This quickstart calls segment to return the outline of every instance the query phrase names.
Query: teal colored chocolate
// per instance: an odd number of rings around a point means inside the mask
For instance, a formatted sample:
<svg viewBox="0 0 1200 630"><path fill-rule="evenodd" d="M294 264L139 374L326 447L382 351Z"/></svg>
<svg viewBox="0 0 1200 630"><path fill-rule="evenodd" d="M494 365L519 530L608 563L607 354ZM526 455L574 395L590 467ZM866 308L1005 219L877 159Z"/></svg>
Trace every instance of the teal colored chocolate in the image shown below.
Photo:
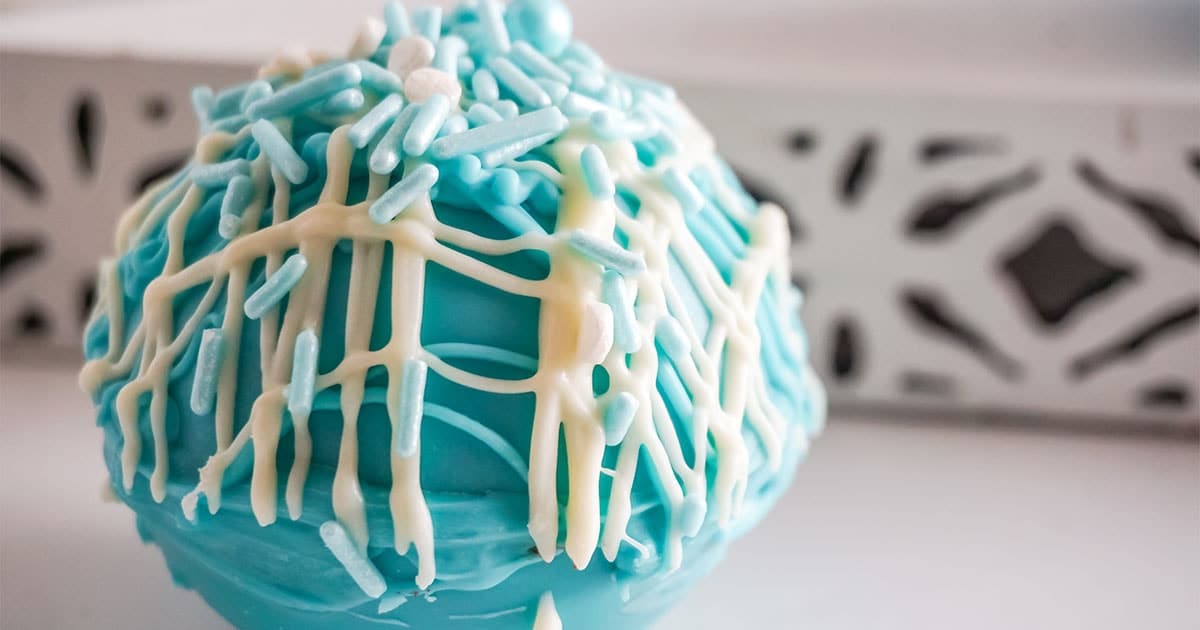
<svg viewBox="0 0 1200 630"><path fill-rule="evenodd" d="M528 467L534 395L486 393L449 380L421 360L409 360L397 400L390 400L385 371L369 370L358 426L359 467L369 532L366 554L354 545L332 511L332 487L343 427L339 391L314 386L345 357L346 298L351 281L352 241L333 248L325 318L296 337L276 469L285 481L294 461L293 424L306 417L313 441L303 512L293 521L280 491L277 522L263 528L256 520L249 501L254 449L244 450L226 472L221 509L212 515L202 495L194 522L180 508L216 444L213 403L223 359L237 365L233 432L245 426L261 389L261 326L271 313L287 313L291 291L306 278L306 256L289 251L270 272L264 258L252 264L243 308L228 310L225 290L205 303L205 285L182 292L171 306L177 325L197 313L200 324L168 371L165 432L169 456L165 496L156 501L151 489L155 449L143 447L131 489L124 488L116 397L135 373L108 378L92 393L114 493L137 513L138 534L161 548L176 584L195 590L238 628L523 630L531 627L541 594L551 591L565 630L647 628L720 562L728 543L755 526L788 486L808 439L787 439L777 470L767 467L767 451L748 423L742 428L750 471L741 512L720 528L709 497L690 495L673 513L651 476L635 477L629 534L645 545L645 553L625 543L612 563L597 550L586 568L578 571L562 550L566 529L560 526L558 554L548 563L538 555L529 531ZM326 159L336 130L346 124L354 157L348 182L350 202L366 201L372 172L389 178L387 190L370 204L369 219L382 230L425 195L443 224L498 240L528 234L554 234L564 190L542 172L512 162L540 162L565 172L551 149L571 125L591 125L596 144L587 145L576 168L590 197L636 217L640 202L615 179L597 144L630 141L647 168L679 146L671 131L685 115L673 103L674 91L656 82L609 71L589 48L571 39L570 15L558 0L475 1L446 12L387 5L382 50L416 33L455 49L454 35L469 46L458 61L464 99L456 105L441 97L414 104L401 95L403 80L386 69L386 53L363 60L333 60L292 83L275 76L218 92L198 88L192 97L203 130L239 134L239 140L209 164L192 163L148 194L149 207L164 208L116 263L125 338L109 339L109 314L101 307L85 333L85 356L93 361L126 344L142 318L146 288L165 268L169 219L189 189L203 197L184 229L184 265L223 250L273 221L269 210L252 226L246 217L256 175L274 199L277 186L291 184L285 211L292 218L316 205L329 176ZM431 262L426 270L420 344L444 363L488 377L513 380L531 377L539 365L539 302L476 281ZM659 354L657 385L688 457L694 399L678 367L691 348L678 319L664 314L650 334L639 330L625 281L646 271L646 260L625 248L629 236L617 230L611 242L579 231L563 235L562 245L599 268L601 300L612 310L615 346L626 353L646 346ZM798 315L799 293L770 275L755 317L768 396L796 436L815 436L824 423L824 398L809 371ZM724 283L733 283L736 263L747 259L749 236L731 217L753 216L760 210L722 163L716 171L667 169L658 185L687 211L685 222ZM420 440L420 481L433 520L437 576L427 590L416 587L417 552L396 553L388 501L391 456L413 454ZM604 466L610 469L637 410L636 398L618 394L603 408ZM703 337L713 317L673 256L668 270L690 319ZM544 251L485 257L488 264L521 278L542 279L551 271ZM385 251L371 349L390 338L390 250ZM682 567L672 572L664 561L667 529L685 531ZM154 439L148 396L138 402L137 432L148 446ZM235 357L221 331L227 311L243 318ZM282 177L264 179L250 165L262 154ZM387 411L390 402L403 417L394 433ZM597 372L593 394L604 395L608 380ZM570 464L561 450L558 465L561 476ZM624 99L637 103L636 109L619 110ZM710 491L716 464L708 467Z"/></svg>

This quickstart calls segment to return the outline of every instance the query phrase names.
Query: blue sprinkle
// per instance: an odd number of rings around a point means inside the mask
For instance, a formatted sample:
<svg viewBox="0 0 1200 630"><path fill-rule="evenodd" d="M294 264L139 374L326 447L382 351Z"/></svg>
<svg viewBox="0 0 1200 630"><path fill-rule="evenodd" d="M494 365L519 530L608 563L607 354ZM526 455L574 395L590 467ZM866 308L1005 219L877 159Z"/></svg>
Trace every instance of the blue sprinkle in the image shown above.
<svg viewBox="0 0 1200 630"><path fill-rule="evenodd" d="M241 130L241 128L250 123L250 120L241 114L235 114L216 119L208 124L208 131L219 131L227 133L234 133Z"/></svg>
<svg viewBox="0 0 1200 630"><path fill-rule="evenodd" d="M570 246L582 255L595 262L624 276L637 275L645 270L645 261L640 255L630 252L611 241L604 241L582 230L574 230L568 240Z"/></svg>
<svg viewBox="0 0 1200 630"><path fill-rule="evenodd" d="M502 57L494 57L488 62L488 66L495 76L498 82L512 93L518 101L529 107L538 108L548 107L552 104L549 95L531 78L509 60Z"/></svg>
<svg viewBox="0 0 1200 630"><path fill-rule="evenodd" d="M453 114L447 118L439 133L439 138L464 132L471 127L466 117L460 114Z"/></svg>
<svg viewBox="0 0 1200 630"><path fill-rule="evenodd" d="M658 133L658 126L652 122L634 117L630 118L609 109L605 109L592 113L591 122L598 136L606 140L626 140L637 141L647 139Z"/></svg>
<svg viewBox="0 0 1200 630"><path fill-rule="evenodd" d="M466 83L476 70L476 65L473 59L469 56L464 55L459 57L458 66L456 70L456 73L459 78L460 82Z"/></svg>
<svg viewBox="0 0 1200 630"><path fill-rule="evenodd" d="M422 103L403 140L402 148L407 155L416 156L424 154L436 138L438 132L446 120L449 113L449 100L446 95L439 93L432 96Z"/></svg>
<svg viewBox="0 0 1200 630"><path fill-rule="evenodd" d="M448 179L461 181L471 187L485 178L486 174L483 170L481 163L478 157L473 155L465 155L445 161L441 165L441 170L449 169Z"/></svg>
<svg viewBox="0 0 1200 630"><path fill-rule="evenodd" d="M431 64L432 67L452 76L457 76L457 70L460 58L467 52L468 46L462 38L454 35L449 35L438 41L435 50L435 56Z"/></svg>
<svg viewBox="0 0 1200 630"><path fill-rule="evenodd" d="M315 394L315 384L319 351L319 341L314 331L306 328L295 338L291 379L287 389L287 405L289 413L295 418L307 417L311 413Z"/></svg>
<svg viewBox="0 0 1200 630"><path fill-rule="evenodd" d="M258 102L268 97L274 93L274 90L270 83L264 80L258 80L249 84L246 89L239 104L239 109L242 113L246 113L254 103Z"/></svg>
<svg viewBox="0 0 1200 630"><path fill-rule="evenodd" d="M368 164L371 171L378 174L389 174L399 165L401 144L420 108L420 104L408 104L393 120L388 130L380 140L371 154Z"/></svg>
<svg viewBox="0 0 1200 630"><path fill-rule="evenodd" d="M593 198L602 201L611 200L615 195L615 185L604 154L597 145L588 145L582 151L580 161L583 177L586 185Z"/></svg>
<svg viewBox="0 0 1200 630"><path fill-rule="evenodd" d="M431 164L422 164L402 178L398 183L384 193L372 203L368 211L371 219L376 223L381 225L391 221L420 197L428 192L439 179L439 169Z"/></svg>
<svg viewBox="0 0 1200 630"><path fill-rule="evenodd" d="M684 500L680 507L678 515L678 522L681 533L687 537L693 537L697 535L702 527L707 509L705 501L703 497L699 497L694 494L689 494Z"/></svg>
<svg viewBox="0 0 1200 630"><path fill-rule="evenodd" d="M564 84L551 80L538 77L533 80L546 92L552 104L559 104L570 92L569 88Z"/></svg>
<svg viewBox="0 0 1200 630"><path fill-rule="evenodd" d="M439 139L433 144L432 155L439 160L470 153L480 153L500 148L527 139L548 134L558 134L567 128L568 122L562 112L555 107L548 107L515 118L484 125L453 135Z"/></svg>
<svg viewBox="0 0 1200 630"><path fill-rule="evenodd" d="M632 88L636 90L648 92L660 98L671 100L675 100L676 96L674 89L667 85L647 78L613 71L612 76Z"/></svg>
<svg viewBox="0 0 1200 630"><path fill-rule="evenodd" d="M244 301L244 312L248 318L256 320L260 318L270 309L277 305L283 298L299 281L307 269L307 260L303 254L297 253L288 258L273 275L269 277L263 285L248 298Z"/></svg>
<svg viewBox="0 0 1200 630"><path fill-rule="evenodd" d="M218 328L203 330L196 360L194 378L190 402L191 411L199 415L206 415L212 411L217 390L224 347L224 332Z"/></svg>
<svg viewBox="0 0 1200 630"><path fill-rule="evenodd" d="M514 0L508 7L506 17L508 28L514 40L525 40L550 57L558 57L563 51L571 40L573 25L570 11L558 0Z"/></svg>
<svg viewBox="0 0 1200 630"><path fill-rule="evenodd" d="M513 100L505 99L490 103L491 107L505 119L509 119L517 117L520 112L518 105Z"/></svg>
<svg viewBox="0 0 1200 630"><path fill-rule="evenodd" d="M499 88L495 77L488 69L477 69L471 77L471 85L472 91L476 100L482 102L492 102L500 99Z"/></svg>
<svg viewBox="0 0 1200 630"><path fill-rule="evenodd" d="M232 239L240 233L242 222L242 215L252 200L255 192L252 180L247 175L239 175L230 180L222 201L218 226L219 234L226 239Z"/></svg>
<svg viewBox="0 0 1200 630"><path fill-rule="evenodd" d="M372 62L364 60L353 62L359 69L362 75L362 85L381 94L401 93L403 89L403 83L400 77L385 68Z"/></svg>
<svg viewBox="0 0 1200 630"><path fill-rule="evenodd" d="M535 234L545 234L544 230L530 214L519 206L507 205L494 205L483 208L485 212L508 230L514 235Z"/></svg>
<svg viewBox="0 0 1200 630"><path fill-rule="evenodd" d="M391 94L382 100L349 129L347 136L354 148L362 149L367 146L376 136L383 127L394 120L404 106L404 98L398 94Z"/></svg>
<svg viewBox="0 0 1200 630"><path fill-rule="evenodd" d="M596 112L607 109L606 105L589 97L573 92L567 94L558 105L565 115L573 119L591 119Z"/></svg>
<svg viewBox="0 0 1200 630"><path fill-rule="evenodd" d="M439 40L442 25L443 13L442 8L438 7L425 7L415 10L412 14L412 23L416 33L435 43Z"/></svg>
<svg viewBox="0 0 1200 630"><path fill-rule="evenodd" d="M350 88L335 94L319 106L320 113L325 115L338 117L348 115L358 111L365 103L365 96L361 90L356 88Z"/></svg>
<svg viewBox="0 0 1200 630"><path fill-rule="evenodd" d="M241 158L232 160L207 164L199 164L192 167L189 176L192 182L199 187L207 189L212 188L217 188L228 185L231 180L240 175L250 175L250 161Z"/></svg>
<svg viewBox="0 0 1200 630"><path fill-rule="evenodd" d="M705 199L702 193L686 174L677 167L672 167L663 173L663 182L667 189L680 203L684 211L689 213L700 210L705 205Z"/></svg>
<svg viewBox="0 0 1200 630"><path fill-rule="evenodd" d="M603 419L603 425L606 445L613 446L620 444L624 439L631 425L639 405L637 399L630 392L621 392L614 397L605 411Z"/></svg>
<svg viewBox="0 0 1200 630"><path fill-rule="evenodd" d="M571 75L525 41L518 41L512 45L509 55L509 59L529 74L565 84L571 83Z"/></svg>
<svg viewBox="0 0 1200 630"><path fill-rule="evenodd" d="M246 90L256 82L248 82L225 90L219 93L215 94L209 113L213 119L227 116L241 111L240 103L245 94Z"/></svg>
<svg viewBox="0 0 1200 630"><path fill-rule="evenodd" d="M270 118L290 114L311 104L323 100L344 89L360 85L362 81L362 72L358 65L351 63L344 63L335 67L322 71L278 91L250 105L246 113L251 119Z"/></svg>
<svg viewBox="0 0 1200 630"><path fill-rule="evenodd" d="M598 93L605 87L605 79L599 71L582 63L573 59L568 59L561 64L563 70L570 74L572 80L570 82L576 89L591 93Z"/></svg>
<svg viewBox="0 0 1200 630"><path fill-rule="evenodd" d="M655 327L655 337L658 344L675 363L679 364L690 358L691 344L689 339L677 319L669 315L664 315L657 323Z"/></svg>
<svg viewBox="0 0 1200 630"><path fill-rule="evenodd" d="M481 154L481 162L485 168L493 168L509 162L528 153L534 149L542 146L557 138L560 132L551 132L517 141L493 150Z"/></svg>
<svg viewBox="0 0 1200 630"><path fill-rule="evenodd" d="M506 168L493 171L493 176L490 184L492 192L501 203L508 205L518 205L524 200L520 198L520 178L516 171Z"/></svg>
<svg viewBox="0 0 1200 630"><path fill-rule="evenodd" d="M503 11L497 0L482 0L478 9L478 16L481 29L481 43L485 52L503 54L509 51L511 42L507 26L504 21Z"/></svg>
<svg viewBox="0 0 1200 630"><path fill-rule="evenodd" d="M384 21L387 27L386 42L395 42L412 34L412 29L406 9L400 2L392 1L385 5L383 13Z"/></svg>
<svg viewBox="0 0 1200 630"><path fill-rule="evenodd" d="M363 592L371 598L379 598L386 592L387 588L385 580L378 570L358 548L341 525L335 521L327 521L320 526L319 532L323 542Z"/></svg>
<svg viewBox="0 0 1200 630"><path fill-rule="evenodd" d="M577 61L588 67L599 70L604 69L605 65L601 57L587 45L580 41L574 41L565 47L562 56L567 59L572 59Z"/></svg>
<svg viewBox="0 0 1200 630"><path fill-rule="evenodd" d="M428 367L426 363L418 359L407 359L404 364L397 408L398 414L394 448L395 453L403 458L412 457L416 452L420 435L421 420L423 415L424 396Z"/></svg>
<svg viewBox="0 0 1200 630"><path fill-rule="evenodd" d="M192 106L195 114L202 128L207 126L214 104L215 97L212 88L206 85L197 85L191 89L190 95Z"/></svg>
<svg viewBox="0 0 1200 630"><path fill-rule="evenodd" d="M619 273L613 270L606 270L603 275L601 296L603 300L610 308L613 314L614 334L614 345L623 352L630 353L637 352L641 347L641 334L632 303L626 291L622 277Z"/></svg>
<svg viewBox="0 0 1200 630"><path fill-rule="evenodd" d="M258 120L251 127L251 133L269 160L285 177L291 184L301 184L308 176L308 166L275 126L267 120Z"/></svg>
<svg viewBox="0 0 1200 630"><path fill-rule="evenodd" d="M476 103L470 107L467 113L467 119L473 127L478 127L504 120L494 109L483 103Z"/></svg>

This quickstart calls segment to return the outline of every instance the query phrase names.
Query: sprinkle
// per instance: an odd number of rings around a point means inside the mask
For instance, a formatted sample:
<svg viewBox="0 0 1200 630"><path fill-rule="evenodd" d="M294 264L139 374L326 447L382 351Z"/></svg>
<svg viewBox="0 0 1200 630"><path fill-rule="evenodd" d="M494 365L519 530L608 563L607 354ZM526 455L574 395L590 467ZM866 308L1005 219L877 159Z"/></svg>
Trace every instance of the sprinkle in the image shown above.
<svg viewBox="0 0 1200 630"><path fill-rule="evenodd" d="M393 42L398 41L413 34L407 11L401 3L396 1L391 1L385 5L383 13L385 23L387 27L387 35L386 40Z"/></svg>
<svg viewBox="0 0 1200 630"><path fill-rule="evenodd" d="M439 139L433 144L432 155L439 160L469 153L480 153L500 148L522 140L553 133L558 134L567 128L568 121L556 107L549 107L509 119L480 126L458 134Z"/></svg>
<svg viewBox="0 0 1200 630"><path fill-rule="evenodd" d="M559 104L570 92L569 88L564 84L552 80L538 77L533 80L546 92L552 104Z"/></svg>
<svg viewBox="0 0 1200 630"><path fill-rule="evenodd" d="M514 235L537 234L545 234L544 230L530 214L519 206L506 205L485 206L484 211Z"/></svg>
<svg viewBox="0 0 1200 630"><path fill-rule="evenodd" d="M494 109L483 103L474 103L467 112L466 117L472 126L478 127L504 120Z"/></svg>
<svg viewBox="0 0 1200 630"><path fill-rule="evenodd" d="M566 58L576 60L588 67L593 68L598 70L603 69L605 65L601 57L587 45L580 41L574 41L567 45L561 56Z"/></svg>
<svg viewBox="0 0 1200 630"><path fill-rule="evenodd" d="M376 223L381 225L391 221L420 197L428 192L438 180L439 174L438 168L430 164L422 164L402 178L397 184L388 190L372 203L368 211L371 219Z"/></svg>
<svg viewBox="0 0 1200 630"><path fill-rule="evenodd" d="M238 131L250 122L244 115L238 114L228 116L214 120L210 123L207 129L209 131L233 133Z"/></svg>
<svg viewBox="0 0 1200 630"><path fill-rule="evenodd" d="M444 96L447 100L447 104L457 108L462 96L462 86L456 77L433 68L422 68L413 72L406 78L404 86L404 93L409 102L418 103L427 101L436 95Z"/></svg>
<svg viewBox="0 0 1200 630"><path fill-rule="evenodd" d="M264 80L258 80L249 84L246 89L239 104L239 109L242 113L246 113L253 104L266 98L273 94L274 90L270 83Z"/></svg>
<svg viewBox="0 0 1200 630"><path fill-rule="evenodd" d="M476 70L476 65L473 59L469 56L463 56L459 57L456 73L460 80L461 81L466 82L473 74Z"/></svg>
<svg viewBox="0 0 1200 630"><path fill-rule="evenodd" d="M324 543L363 592L371 598L378 598L384 594L387 589L385 580L378 570L351 540L342 525L333 520L323 523L318 529Z"/></svg>
<svg viewBox="0 0 1200 630"><path fill-rule="evenodd" d="M608 106L601 102L583 95L571 92L566 95L558 106L569 118L576 119L582 118L589 119L597 112L607 110Z"/></svg>
<svg viewBox="0 0 1200 630"><path fill-rule="evenodd" d="M690 358L691 346L690 340L677 319L665 314L657 323L655 327L655 337L658 344L675 363L680 363Z"/></svg>
<svg viewBox="0 0 1200 630"><path fill-rule="evenodd" d="M442 162L441 169L450 169L451 177L472 186L481 181L485 178L486 174L483 170L479 158L473 155L465 155Z"/></svg>
<svg viewBox="0 0 1200 630"><path fill-rule="evenodd" d="M534 136L514 142L496 149L481 154L481 162L485 168L494 168L524 155L536 148L542 146L558 137L560 132L550 132L550 133Z"/></svg>
<svg viewBox="0 0 1200 630"><path fill-rule="evenodd" d="M319 341L314 331L310 328L306 328L295 338L291 380L287 388L287 406L289 413L294 417L306 417L311 413L315 392L315 382L317 370L317 362L319 354Z"/></svg>
<svg viewBox="0 0 1200 630"><path fill-rule="evenodd" d="M242 215L252 200L255 192L252 180L246 175L239 175L230 180L221 205L218 227L219 234L226 239L232 239L237 236L241 229Z"/></svg>
<svg viewBox="0 0 1200 630"><path fill-rule="evenodd" d="M698 534L702 526L707 508L703 497L693 494L689 494L682 503L678 515L678 522L681 533L686 537L693 537Z"/></svg>
<svg viewBox="0 0 1200 630"><path fill-rule="evenodd" d="M626 353L637 352L641 347L641 335L632 304L626 291L622 277L619 273L613 270L606 270L603 275L601 296L604 302L609 306L613 313L614 329L614 346Z"/></svg>
<svg viewBox="0 0 1200 630"><path fill-rule="evenodd" d="M214 104L214 94L212 88L206 85L198 85L192 88L190 95L192 106L196 116L202 127L206 125L210 117Z"/></svg>
<svg viewBox="0 0 1200 630"><path fill-rule="evenodd" d="M519 108L515 102L508 99L499 100L490 104L496 112L506 119L516 118L520 112Z"/></svg>
<svg viewBox="0 0 1200 630"><path fill-rule="evenodd" d="M677 167L672 167L663 173L663 182L667 189L680 203L685 212L694 212L700 210L705 205L705 197L687 175Z"/></svg>
<svg viewBox="0 0 1200 630"><path fill-rule="evenodd" d="M350 88L337 93L332 96L318 107L321 114L332 116L345 116L353 113L362 108L365 103L365 97L362 91L356 88Z"/></svg>
<svg viewBox="0 0 1200 630"><path fill-rule="evenodd" d="M250 81L227 89L215 94L209 113L212 118L220 118L240 111L240 103L245 94L246 90L256 82Z"/></svg>
<svg viewBox="0 0 1200 630"><path fill-rule="evenodd" d="M203 330L196 360L194 378L190 402L191 411L199 415L205 415L211 412L217 391L220 370L224 348L224 332L218 328Z"/></svg>
<svg viewBox="0 0 1200 630"><path fill-rule="evenodd" d="M368 17L360 26L347 55L350 59L358 59L370 57L381 45L387 32L387 27L385 23L373 17Z"/></svg>
<svg viewBox="0 0 1200 630"><path fill-rule="evenodd" d="M647 78L629 74L617 72L611 72L612 76L635 90L645 91L667 100L675 100L676 96L674 89L667 85Z"/></svg>
<svg viewBox="0 0 1200 630"><path fill-rule="evenodd" d="M444 136L451 135L464 132L470 128L470 124L465 116L461 114L453 114L447 118L439 133L439 137Z"/></svg>
<svg viewBox="0 0 1200 630"><path fill-rule="evenodd" d="M362 70L354 63L345 63L320 72L282 89L269 96L252 104L246 112L251 119L270 118L287 114L298 108L302 108L311 104L322 100L342 90L359 85L362 80Z"/></svg>
<svg viewBox="0 0 1200 630"><path fill-rule="evenodd" d="M298 253L291 256L281 265L279 269L266 280L263 285L248 298L244 301L244 311L247 317L256 320L280 302L285 295L296 285L303 275L307 268L307 260L303 254Z"/></svg>
<svg viewBox="0 0 1200 630"><path fill-rule="evenodd" d="M551 100L548 94L531 78L510 61L502 57L495 57L488 62L488 66L495 76L498 82L506 88L521 102L529 107L541 108L551 105Z"/></svg>
<svg viewBox="0 0 1200 630"><path fill-rule="evenodd" d="M456 75L459 59L468 49L466 42L460 37L453 35L449 35L440 39L436 47L436 52L431 66L449 75Z"/></svg>
<svg viewBox="0 0 1200 630"><path fill-rule="evenodd" d="M564 84L570 84L572 79L571 75L525 41L518 41L513 44L508 58L518 66L532 75L546 78Z"/></svg>
<svg viewBox="0 0 1200 630"><path fill-rule="evenodd" d="M411 36L397 41L391 48L388 56L387 69L402 78L406 78L413 72L421 68L428 67L435 57L435 46L430 40L420 36Z"/></svg>
<svg viewBox="0 0 1200 630"><path fill-rule="evenodd" d="M424 7L414 11L412 15L412 23L415 31L432 42L436 42L439 38L442 24L443 12L441 7Z"/></svg>
<svg viewBox="0 0 1200 630"><path fill-rule="evenodd" d="M401 143L411 124L420 109L420 104L408 104L395 118L387 131L379 141L369 158L368 165L371 171L378 174L390 174L399 164Z"/></svg>
<svg viewBox="0 0 1200 630"><path fill-rule="evenodd" d="M520 193L520 179L518 174L512 169L504 168L493 171L493 176L490 185L491 191L503 204L510 205L518 205L524 200L519 197Z"/></svg>
<svg viewBox="0 0 1200 630"><path fill-rule="evenodd" d="M251 133L274 167L278 168L291 184L301 184L308 176L308 166L274 125L267 120L258 120L251 127Z"/></svg>
<svg viewBox="0 0 1200 630"><path fill-rule="evenodd" d="M422 155L427 151L435 139L438 132L446 120L449 113L449 100L444 94L435 94L426 101L422 103L404 138L402 146L405 153L412 156Z"/></svg>
<svg viewBox="0 0 1200 630"><path fill-rule="evenodd" d="M639 255L631 252L610 241L604 241L582 230L574 230L567 241L573 249L594 262L625 276L639 274L645 270L645 260Z"/></svg>
<svg viewBox="0 0 1200 630"><path fill-rule="evenodd" d="M658 127L651 122L634 117L626 117L608 108L595 112L591 117L591 122L598 136L606 140L625 140L638 141L653 137L658 131Z"/></svg>
<svg viewBox="0 0 1200 630"><path fill-rule="evenodd" d="M194 165L189 174L190 178L193 183L202 188L217 188L228 185L231 180L240 175L250 175L250 162L240 158L216 163Z"/></svg>
<svg viewBox="0 0 1200 630"><path fill-rule="evenodd" d="M599 201L609 201L615 196L615 185L605 157L599 147L593 144L585 147L581 153L580 162L584 180L591 195Z"/></svg>
<svg viewBox="0 0 1200 630"><path fill-rule="evenodd" d="M620 444L624 439L631 425L639 405L637 398L628 392L621 392L614 397L605 411L603 419L603 425L606 445L613 446Z"/></svg>
<svg viewBox="0 0 1200 630"><path fill-rule="evenodd" d="M478 9L478 17L481 28L481 36L483 48L488 52L503 54L509 52L511 42L508 30L505 24L503 12L497 0L482 0Z"/></svg>
<svg viewBox="0 0 1200 630"><path fill-rule="evenodd" d="M387 69L373 62L364 60L354 62L362 74L362 85L382 94L388 94L402 92L403 88L403 82L400 77Z"/></svg>
<svg viewBox="0 0 1200 630"><path fill-rule="evenodd" d="M570 74L572 81L569 82L577 89L592 93L596 93L603 89L605 84L605 80L602 74L597 70L573 59L568 59L562 62L561 67L564 71Z"/></svg>
<svg viewBox="0 0 1200 630"><path fill-rule="evenodd" d="M494 75L488 69L477 69L471 77L471 86L475 99L482 102L492 102L500 99L499 87Z"/></svg>
<svg viewBox="0 0 1200 630"><path fill-rule="evenodd" d="M398 94L391 94L377 104L352 126L348 132L347 137L355 148L362 149L370 143L384 126L394 120L404 106L404 98Z"/></svg>
<svg viewBox="0 0 1200 630"><path fill-rule="evenodd" d="M408 458L416 453L419 440L424 401L424 396L428 367L424 361L417 359L407 359L404 363L403 372L399 396L397 426L394 444L394 452L402 458Z"/></svg>

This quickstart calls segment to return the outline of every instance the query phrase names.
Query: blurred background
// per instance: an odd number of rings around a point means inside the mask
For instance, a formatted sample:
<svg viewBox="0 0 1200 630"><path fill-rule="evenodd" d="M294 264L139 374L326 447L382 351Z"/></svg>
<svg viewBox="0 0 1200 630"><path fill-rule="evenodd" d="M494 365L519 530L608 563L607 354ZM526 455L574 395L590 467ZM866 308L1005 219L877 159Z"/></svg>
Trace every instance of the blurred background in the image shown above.
<svg viewBox="0 0 1200 630"><path fill-rule="evenodd" d="M783 504L663 628L721 628L737 623L764 628L1200 628L1200 111L1200 0L816 0L571 2L578 34L615 66L670 81L712 132L752 195L785 206L791 219L795 283L803 287L812 358L831 392L831 423ZM379 14L382 1L184 0L149 2L0 0L0 539L0 628L145 627L224 628L193 594L171 589L158 554L136 545L128 512L100 503L99 432L89 431L90 404L73 386L82 325L94 295L94 263L111 252L114 219L141 191L188 159L196 131L187 91L198 82L218 87L242 81L284 43L341 51L364 16Z"/></svg>

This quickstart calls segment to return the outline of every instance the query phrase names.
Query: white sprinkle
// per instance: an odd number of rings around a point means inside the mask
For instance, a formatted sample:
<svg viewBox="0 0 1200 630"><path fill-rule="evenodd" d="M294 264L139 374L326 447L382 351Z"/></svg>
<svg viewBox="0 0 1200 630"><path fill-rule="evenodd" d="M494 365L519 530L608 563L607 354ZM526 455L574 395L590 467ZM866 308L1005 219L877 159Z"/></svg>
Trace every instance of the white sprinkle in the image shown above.
<svg viewBox="0 0 1200 630"><path fill-rule="evenodd" d="M421 68L411 73L404 82L404 94L409 101L415 103L423 102L436 94L441 94L446 96L452 108L457 107L462 95L462 88L460 82L454 77L444 72L431 68Z"/></svg>
<svg viewBox="0 0 1200 630"><path fill-rule="evenodd" d="M424 37L418 36L410 36L399 40L392 46L388 56L387 69L404 79L418 69L428 67L432 62L436 53L434 44Z"/></svg>
<svg viewBox="0 0 1200 630"><path fill-rule="evenodd" d="M357 59L367 58L374 54L381 44L387 32L387 28L385 23L373 17L368 17L360 26L348 53L348 58Z"/></svg>

